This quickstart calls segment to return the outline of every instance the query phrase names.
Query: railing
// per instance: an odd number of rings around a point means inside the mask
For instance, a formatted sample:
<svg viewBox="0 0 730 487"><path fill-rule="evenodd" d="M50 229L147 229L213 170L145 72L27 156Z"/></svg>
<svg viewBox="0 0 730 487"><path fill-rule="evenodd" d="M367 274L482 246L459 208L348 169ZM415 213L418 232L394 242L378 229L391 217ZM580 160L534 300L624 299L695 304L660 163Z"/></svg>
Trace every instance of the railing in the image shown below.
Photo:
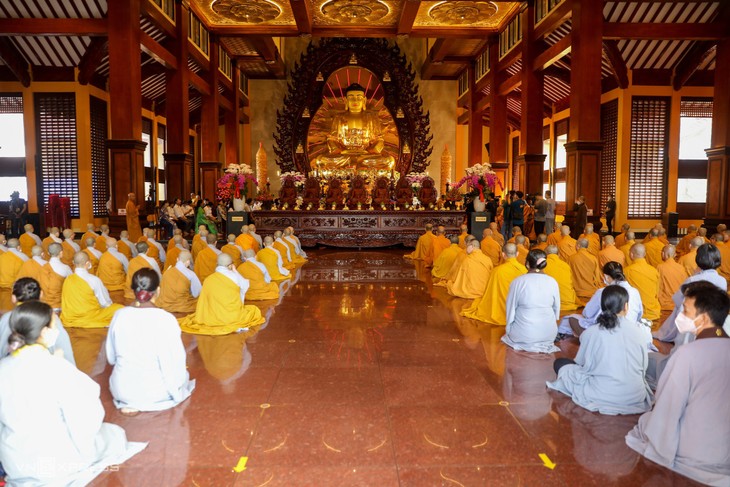
<svg viewBox="0 0 730 487"><path fill-rule="evenodd" d="M475 63L475 76L476 82L482 78L489 72L490 68L489 50L488 48L478 56Z"/></svg>
<svg viewBox="0 0 730 487"><path fill-rule="evenodd" d="M506 54L517 44L521 41L522 37L521 15L519 12L510 22L506 27L499 35L499 54L501 59Z"/></svg>
<svg viewBox="0 0 730 487"><path fill-rule="evenodd" d="M191 9L189 12L189 30L188 37L200 50L207 58L209 55L209 33L203 24Z"/></svg>
<svg viewBox="0 0 730 487"><path fill-rule="evenodd" d="M223 47L219 45L218 50L218 67L220 72L230 80L232 80L233 68L231 59Z"/></svg>
<svg viewBox="0 0 730 487"><path fill-rule="evenodd" d="M153 4L155 4L162 12L165 15L174 22L175 20L175 0L151 0Z"/></svg>
<svg viewBox="0 0 730 487"><path fill-rule="evenodd" d="M543 19L558 5L566 0L537 0L535 4L535 24L539 23Z"/></svg>
<svg viewBox="0 0 730 487"><path fill-rule="evenodd" d="M468 69L464 69L458 79L458 97L462 96L469 91L469 80Z"/></svg>

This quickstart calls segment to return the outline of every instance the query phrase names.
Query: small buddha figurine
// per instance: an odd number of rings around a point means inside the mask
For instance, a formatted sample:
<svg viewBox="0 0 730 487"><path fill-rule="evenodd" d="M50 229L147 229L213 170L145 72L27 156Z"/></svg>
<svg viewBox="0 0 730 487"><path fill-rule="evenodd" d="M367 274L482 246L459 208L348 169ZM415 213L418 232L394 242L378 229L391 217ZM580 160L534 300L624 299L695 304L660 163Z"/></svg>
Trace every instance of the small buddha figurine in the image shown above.
<svg viewBox="0 0 730 487"><path fill-rule="evenodd" d="M279 199L281 203L287 207L292 207L295 205L297 197L297 191L293 179L286 179L283 183L280 193Z"/></svg>
<svg viewBox="0 0 730 487"><path fill-rule="evenodd" d="M422 206L427 207L433 207L437 200L437 192L434 186L434 182L432 178L423 179L422 186L420 189L418 194L418 198Z"/></svg>
<svg viewBox="0 0 730 487"><path fill-rule="evenodd" d="M347 107L345 111L334 116L330 132L327 137L328 152L318 157L315 161L315 166L322 170L334 170L343 169L366 170L372 169L389 170L393 169L395 161L392 156L382 154L385 143L380 122L377 113L366 111L366 89L354 82L345 91Z"/></svg>
<svg viewBox="0 0 730 487"><path fill-rule="evenodd" d="M334 207L340 205L344 198L343 192L341 187L341 183L340 179L336 178L330 181L325 200L327 205L331 205Z"/></svg>
<svg viewBox="0 0 730 487"><path fill-rule="evenodd" d="M372 196L373 196L373 203L378 206L386 205L390 205L390 192L388 179L385 177L379 177L376 181Z"/></svg>
<svg viewBox="0 0 730 487"><path fill-rule="evenodd" d="M413 196L413 191L408 181L405 177L401 177L396 184L395 195L397 201L399 206L404 206L411 203Z"/></svg>
<svg viewBox="0 0 730 487"><path fill-rule="evenodd" d="M307 206L308 208L311 204L311 208L319 204L320 196L320 186L318 178L314 177L310 177L306 179L304 188L303 201Z"/></svg>
<svg viewBox="0 0 730 487"><path fill-rule="evenodd" d="M352 207L356 206L360 207L365 204L366 204L368 197L367 191L365 187L365 182L363 178L359 176L355 176L352 181L352 187L349 193L348 202L348 206Z"/></svg>

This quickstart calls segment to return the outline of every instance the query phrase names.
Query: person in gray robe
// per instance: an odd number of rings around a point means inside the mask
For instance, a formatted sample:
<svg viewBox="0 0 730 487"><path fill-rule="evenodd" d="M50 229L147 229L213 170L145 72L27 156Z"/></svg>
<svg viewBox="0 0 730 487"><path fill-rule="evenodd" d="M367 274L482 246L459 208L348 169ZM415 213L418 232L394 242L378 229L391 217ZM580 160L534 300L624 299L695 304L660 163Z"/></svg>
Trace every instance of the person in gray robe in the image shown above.
<svg viewBox="0 0 730 487"><path fill-rule="evenodd" d="M683 346L672 355L659 381L654 409L640 416L638 424L626 436L627 445L648 459L696 481L713 486L730 486L730 388L730 340L722 327L730 309L730 299L726 293L711 284L699 282L688 285L684 293L683 312L676 318L679 328L695 335L697 339Z"/></svg>
<svg viewBox="0 0 730 487"><path fill-rule="evenodd" d="M556 359L554 367L558 376L556 381L546 383L548 387L570 396L576 404L588 410L610 415L623 414L636 414L648 411L651 407L653 397L645 378L645 374L648 360L647 355L646 339L639 325L625 318L629 308L629 294L622 286L610 285L603 290L601 301L602 312L598 319L598 326L589 327L580 336L581 345L575 360L561 358Z"/></svg>

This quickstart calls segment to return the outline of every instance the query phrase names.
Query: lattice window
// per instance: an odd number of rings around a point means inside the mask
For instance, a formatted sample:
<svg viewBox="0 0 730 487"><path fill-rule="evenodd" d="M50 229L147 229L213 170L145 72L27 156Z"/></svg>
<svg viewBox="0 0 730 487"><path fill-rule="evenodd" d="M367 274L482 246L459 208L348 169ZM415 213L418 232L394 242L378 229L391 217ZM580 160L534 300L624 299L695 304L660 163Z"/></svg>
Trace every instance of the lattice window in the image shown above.
<svg viewBox="0 0 730 487"><path fill-rule="evenodd" d="M5 114L23 114L23 99L21 93L5 93L0 95L0 113Z"/></svg>
<svg viewBox="0 0 730 487"><path fill-rule="evenodd" d="M666 199L666 182L669 127L670 97L633 97L630 146L630 161L628 203L628 218L661 218Z"/></svg>
<svg viewBox="0 0 730 487"><path fill-rule="evenodd" d="M713 106L713 98L682 98L680 105L680 117L705 118L712 118Z"/></svg>
<svg viewBox="0 0 730 487"><path fill-rule="evenodd" d="M601 209L605 208L610 196L614 195L616 190L616 173L618 130L618 100L615 99L601 105L601 139L604 144L601 156Z"/></svg>
<svg viewBox="0 0 730 487"><path fill-rule="evenodd" d="M108 137L107 116L107 104L104 100L91 96L90 99L90 116L92 191L93 213L94 217L104 217L108 216L108 212L106 204L110 197L109 186L109 170L106 143Z"/></svg>
<svg viewBox="0 0 730 487"><path fill-rule="evenodd" d="M35 100L38 152L38 168L41 182L40 186L41 200L43 206L47 205L49 195L54 194L70 198L71 217L79 218L78 166L75 97L74 93L35 93Z"/></svg>

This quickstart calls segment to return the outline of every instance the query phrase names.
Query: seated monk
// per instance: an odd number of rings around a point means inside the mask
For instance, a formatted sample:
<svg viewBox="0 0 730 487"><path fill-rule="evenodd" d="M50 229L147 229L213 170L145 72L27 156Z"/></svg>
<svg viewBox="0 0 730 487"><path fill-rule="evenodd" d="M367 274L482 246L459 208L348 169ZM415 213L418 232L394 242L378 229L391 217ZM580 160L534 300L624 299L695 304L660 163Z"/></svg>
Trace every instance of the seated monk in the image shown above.
<svg viewBox="0 0 730 487"><path fill-rule="evenodd" d="M329 209L334 203L337 208L341 208L344 197L343 191L341 186L341 182L339 178L334 178L329 181L328 187L325 198L325 203Z"/></svg>
<svg viewBox="0 0 730 487"><path fill-rule="evenodd" d="M97 275L98 271L99 260L102 255L102 253L95 248L96 243L96 239L92 237L88 237L85 242L85 246L83 250L89 257L92 267L90 271L93 275Z"/></svg>
<svg viewBox="0 0 730 487"><path fill-rule="evenodd" d="M118 250L118 244L116 239L109 237L104 245L106 250L101 256L98 262L98 270L97 275L100 279L108 291L120 291L124 290L127 277L127 271L129 267L129 262L126 256Z"/></svg>
<svg viewBox="0 0 730 487"><path fill-rule="evenodd" d="M262 263L267 269L272 279L276 281L287 279L291 277L290 271L284 268L281 254L273 248L274 240L271 236L264 237L264 248L259 251L256 256L258 261Z"/></svg>
<svg viewBox="0 0 730 487"><path fill-rule="evenodd" d="M81 247L75 243L74 239L75 235L74 231L70 229L65 229L63 232L64 241L63 242L63 253L61 258L63 262L67 265L71 266L73 263L73 258L76 252L80 251Z"/></svg>
<svg viewBox="0 0 730 487"><path fill-rule="evenodd" d="M689 276L693 275L698 271L698 266L696 261L698 248L705 243L702 237L697 236L690 240L688 252L679 259L679 264L683 266L687 272Z"/></svg>
<svg viewBox="0 0 730 487"><path fill-rule="evenodd" d="M524 236L524 235L521 228L517 226L514 226L512 230L512 235L513 235L508 241L508 243L516 243L516 240L518 236ZM529 250L529 241L526 237L522 242L522 246Z"/></svg>
<svg viewBox="0 0 730 487"><path fill-rule="evenodd" d="M528 248L525 246L530 244L529 243L524 235L518 235L515 239L515 243L517 246L517 260L520 264L525 265L526 259L529 252Z"/></svg>
<svg viewBox="0 0 730 487"><path fill-rule="evenodd" d="M280 295L280 290L278 284L272 281L271 277L265 265L258 261L253 250L249 249L244 252L244 260L242 264L237 267L237 272L249 282L249 287L245 297L249 300L265 300L278 299Z"/></svg>
<svg viewBox="0 0 730 487"><path fill-rule="evenodd" d="M295 204L296 206L297 192L296 187L293 179L287 177L283 182L279 195L279 199L282 205L286 204L290 208L294 208Z"/></svg>
<svg viewBox="0 0 730 487"><path fill-rule="evenodd" d="M545 234L539 234L538 236L537 234L536 246L535 244L534 249L542 250L544 252L548 245L547 242L547 235Z"/></svg>
<svg viewBox="0 0 730 487"><path fill-rule="evenodd" d="M25 277L34 279L35 281L40 282L40 275L42 267L48 262L43 257L44 252L42 247L39 245L34 245L31 250L31 258L24 262L19 271L16 279L20 279Z"/></svg>
<svg viewBox="0 0 730 487"><path fill-rule="evenodd" d="M458 244L458 237L452 236L449 240L450 246L447 248L434 260L434 264L431 272L432 276L438 279L444 279L450 270L459 255L463 251Z"/></svg>
<svg viewBox="0 0 730 487"><path fill-rule="evenodd" d="M142 233L143 233L138 242L145 242L148 244L149 248L147 255L153 258L157 261L159 267L161 270L166 260L166 253L164 247L160 243L155 240L155 230L151 228L145 228Z"/></svg>
<svg viewBox="0 0 730 487"><path fill-rule="evenodd" d="M466 248L466 239L470 237L472 237L468 232L468 226L465 224L461 224L460 227L460 233L458 237L460 247L465 250ZM501 251L501 246L500 248L500 253Z"/></svg>
<svg viewBox="0 0 730 487"><path fill-rule="evenodd" d="M214 273L209 276L203 284L194 313L178 320L183 332L206 335L224 335L240 331L251 337L265 321L258 307L245 304L245 297L249 284L233 267L232 258L227 254L221 253L217 258L217 266Z"/></svg>
<svg viewBox="0 0 730 487"><path fill-rule="evenodd" d="M493 230L488 228L483 231L483 237L480 244L480 249L492 262L493 266L499 265L502 254L502 248L494 237L494 233Z"/></svg>
<svg viewBox="0 0 730 487"><path fill-rule="evenodd" d="M570 234L570 228L566 225L561 225L561 237L560 241L557 245L559 250L559 256L567 263L572 255L573 255L577 252L576 247L577 242Z"/></svg>
<svg viewBox="0 0 730 487"><path fill-rule="evenodd" d="M0 233L0 255L1 255L6 252L7 252L7 242L6 238L4 234Z"/></svg>
<svg viewBox="0 0 730 487"><path fill-rule="evenodd" d="M643 317L648 320L654 321L659 319L661 314L661 307L658 298L660 287L660 282L659 273L656 268L650 265L646 259L646 249L644 244L636 243L630 251L632 264L623 269L626 279L630 285L639 291L643 308Z"/></svg>
<svg viewBox="0 0 730 487"><path fill-rule="evenodd" d="M491 222L489 226L489 227L492 231L492 237L499 245L500 243L500 248L502 248L506 242L505 241L504 236L500 233L500 228L496 222Z"/></svg>
<svg viewBox="0 0 730 487"><path fill-rule="evenodd" d="M288 227L284 230L280 242L287 246L291 260L296 265L301 265L307 262L306 254L301 249L298 239L296 239L293 233L293 227Z"/></svg>
<svg viewBox="0 0 730 487"><path fill-rule="evenodd" d="M690 243L697 235L697 229L696 225L692 224L687 227L687 232L682 238L676 246L676 250L677 256L681 258L684 255L690 251Z"/></svg>
<svg viewBox="0 0 730 487"><path fill-rule="evenodd" d="M106 246L106 242L109 237L110 239L110 229L108 225L104 224L100 226L100 231L101 235L96 238L96 241L94 246L98 251L102 253L107 250Z"/></svg>
<svg viewBox="0 0 730 487"><path fill-rule="evenodd" d="M375 180L375 187L372 192L372 201L374 206L380 207L384 204L387 207L391 205L391 199L389 186L389 182L388 178L382 176Z"/></svg>
<svg viewBox="0 0 730 487"><path fill-rule="evenodd" d="M435 233L435 237L433 240L433 251L432 262L435 262L443 251L450 246L450 242L446 235L446 231L444 226L439 226Z"/></svg>
<svg viewBox="0 0 730 487"><path fill-rule="evenodd" d="M503 263L493 269L490 274L484 294L480 297L475 299L469 307L461 311L460 315L498 326L506 326L506 302L510 285L515 278L527 273L527 269L516 260L517 252L517 245L508 242L503 249Z"/></svg>
<svg viewBox="0 0 730 487"><path fill-rule="evenodd" d="M236 236L233 234L229 234L227 237L227 242L223 247L222 245L221 251L230 255L233 261L234 266L238 267L243 261L243 255L244 249L236 244Z"/></svg>
<svg viewBox="0 0 730 487"><path fill-rule="evenodd" d="M60 237L60 231L58 227L52 227L49 232L49 236L42 240L42 247L46 255L50 255L49 250L50 245L53 243L63 244L63 240Z"/></svg>
<svg viewBox="0 0 730 487"><path fill-rule="evenodd" d="M259 245L254 236L250 232L250 228L244 224L241 228L240 233L235 240L235 244L239 246L243 251L250 249L254 250L254 252L258 252L260 250Z"/></svg>
<svg viewBox="0 0 730 487"><path fill-rule="evenodd" d="M42 268L39 281L43 292L41 300L49 305L56 310L60 310L62 302L62 289L65 279L73 273L72 269L61 261L62 245L54 242L49 247L49 260Z"/></svg>
<svg viewBox="0 0 730 487"><path fill-rule="evenodd" d="M292 260L288 246L283 242L282 237L283 233L280 231L276 231L274 234L274 241L273 248L280 254L282 259L282 263L285 268L290 270L295 268L296 264Z"/></svg>
<svg viewBox="0 0 730 487"><path fill-rule="evenodd" d="M184 239L183 234L183 230L179 228L174 228L172 237L169 239L166 252L169 253L175 247L177 243L175 240L175 236L180 236L182 241L181 244L184 250L189 250L188 242ZM174 260L170 265L171 266L175 264Z"/></svg>
<svg viewBox="0 0 730 487"><path fill-rule="evenodd" d="M600 250L601 245L600 238L598 234L594 232L594 227L592 223L588 223L585 228L583 234L578 237L587 239L589 243L588 250L589 253L597 258Z"/></svg>
<svg viewBox="0 0 730 487"><path fill-rule="evenodd" d="M625 259L625 263L624 267L631 264L630 251L631 247L636 243L635 238L635 233L629 230L626 234L625 242L623 246L620 247L620 249L624 255Z"/></svg>
<svg viewBox="0 0 730 487"><path fill-rule="evenodd" d="M554 232L547 236L547 241L548 245L553 245L557 247L560 243L562 239L562 223L557 221L554 225Z"/></svg>
<svg viewBox="0 0 730 487"><path fill-rule="evenodd" d="M585 304L577 298L573 284L572 273L569 264L559 258L557 245L549 245L546 249L547 261L547 265L544 271L546 275L550 276L557 281L559 289L561 305L560 306L561 311L574 311Z"/></svg>
<svg viewBox="0 0 730 487"><path fill-rule="evenodd" d="M446 286L449 294L456 297L468 299L474 299L479 298L483 295L486 288L489 276L493 268L492 260L480 251L480 242L474 237L467 239L467 245L466 250L467 256L463 261L454 280L447 282Z"/></svg>
<svg viewBox="0 0 730 487"><path fill-rule="evenodd" d="M603 248L598 252L599 264L601 268L607 263L613 261L617 262L624 267L626 266L626 260L622 251L617 248L614 238L610 235L606 235L603 240Z"/></svg>
<svg viewBox="0 0 730 487"><path fill-rule="evenodd" d="M320 203L320 199L321 191L320 186L319 179L315 177L308 177L305 181L303 200L304 205L311 205L313 209L317 209Z"/></svg>
<svg viewBox="0 0 730 487"><path fill-rule="evenodd" d="M192 241L192 247L191 252L195 261L198 255L201 251L207 247L207 236L209 232L205 226L201 225L198 232L194 237Z"/></svg>
<svg viewBox="0 0 730 487"><path fill-rule="evenodd" d="M118 241L118 250L129 260L137 256L136 243L132 243L129 239L129 234L127 230L123 230L120 234L120 237Z"/></svg>
<svg viewBox="0 0 730 487"><path fill-rule="evenodd" d="M649 233L644 241L644 245L646 253L646 262L655 268L662 263L661 253L666 244L660 239L659 230L654 227Z"/></svg>
<svg viewBox="0 0 730 487"><path fill-rule="evenodd" d="M352 208L356 207L359 204L363 206L367 205L368 197L368 193L365 187L365 183L364 179L360 176L355 176L352 180L352 186L349 192L348 197L348 206Z"/></svg>
<svg viewBox="0 0 730 487"><path fill-rule="evenodd" d="M130 260L127 272L127 277L124 289L124 297L127 299L135 299L135 295L131 287L132 283L132 278L135 272L143 268L151 268L161 275L161 271L156 260L148 255L150 246L145 242L140 242L136 244L137 256Z"/></svg>
<svg viewBox="0 0 730 487"><path fill-rule="evenodd" d="M615 245L617 249L619 249L624 245L626 244L626 235L630 228L630 226L628 223L624 223L621 228L621 233L615 237Z"/></svg>
<svg viewBox="0 0 730 487"><path fill-rule="evenodd" d="M215 272L217 265L217 259L221 252L216 246L217 240L217 236L213 234L207 234L206 239L207 246L198 253L198 257L194 261L194 271L202 283L204 283L207 277Z"/></svg>
<svg viewBox="0 0 730 487"><path fill-rule="evenodd" d="M19 239L13 238L7 241L8 250L0 256L0 289L11 289L23 264L30 258L22 252L21 253Z"/></svg>
<svg viewBox="0 0 730 487"><path fill-rule="evenodd" d="M254 251L257 252L263 247L263 242L262 237L258 234L256 232L256 228L254 224L249 224L248 227L248 231L249 235L255 239L258 245L259 246L254 248Z"/></svg>
<svg viewBox="0 0 730 487"><path fill-rule="evenodd" d="M411 205L413 197L413 191L409 182L405 177L401 177L398 181L396 185L395 192L395 197L397 204L400 208L404 208L407 205Z"/></svg>
<svg viewBox="0 0 730 487"><path fill-rule="evenodd" d="M108 292L99 278L90 273L91 263L88 254L84 252L76 252L73 260L75 268L74 273L65 279L62 292L61 319L65 327L94 328L103 328L108 327L116 311L124 307L121 305L112 303Z"/></svg>
<svg viewBox="0 0 730 487"><path fill-rule="evenodd" d="M405 258L415 260L423 260L426 264L428 266L432 265L433 261L433 241L435 237L433 233L433 225L429 222L425 227L425 233L419 237L416 246L415 251L404 256Z"/></svg>
<svg viewBox="0 0 730 487"><path fill-rule="evenodd" d="M20 235L19 240L20 245L20 249L24 254L30 258L32 255L31 251L32 247L37 245L42 247L42 241L39 236L34 233L34 227L30 224L26 224L24 227L24 233Z"/></svg>
<svg viewBox="0 0 730 487"><path fill-rule="evenodd" d="M434 187L434 182L432 178L427 178L423 180L422 185L418 192L418 198L420 202L423 207L427 208L431 205L435 206L437 201L438 196L437 191Z"/></svg>
<svg viewBox="0 0 730 487"><path fill-rule="evenodd" d="M658 299L662 311L673 311L674 307L673 296L689 276L685 268L674 259L676 251L674 245L665 245L662 255L664 262L657 267L660 281L660 286Z"/></svg>
<svg viewBox="0 0 730 487"><path fill-rule="evenodd" d="M88 239L93 238L95 243L99 235L96 232L95 225L92 223L87 223L87 231L82 235L81 242L81 247L83 251L88 245Z"/></svg>
<svg viewBox="0 0 730 487"><path fill-rule="evenodd" d="M171 313L183 313L187 314L195 312L198 298L202 289L202 285L197 275L191 270L192 264L192 254L187 250L181 250L177 256L175 263L164 272L160 286L160 293L155 303L159 307Z"/></svg>
<svg viewBox="0 0 730 487"><path fill-rule="evenodd" d="M603 276L597 258L588 251L589 243L588 239L582 238L577 241L576 246L576 253L571 256L568 261L570 265L577 296L587 302L603 284Z"/></svg>
<svg viewBox="0 0 730 487"><path fill-rule="evenodd" d="M721 265L717 270L720 275L728 281L730 281L730 246L725 244L724 235L721 233L716 233L711 238L711 243L717 247L720 252L721 256Z"/></svg>
<svg viewBox="0 0 730 487"><path fill-rule="evenodd" d="M176 264L178 258L181 252L188 250L182 242L186 242L180 234L172 236L174 237L168 242L172 244L171 248L168 244L168 249L166 255L166 260L165 264L163 268L163 272Z"/></svg>

